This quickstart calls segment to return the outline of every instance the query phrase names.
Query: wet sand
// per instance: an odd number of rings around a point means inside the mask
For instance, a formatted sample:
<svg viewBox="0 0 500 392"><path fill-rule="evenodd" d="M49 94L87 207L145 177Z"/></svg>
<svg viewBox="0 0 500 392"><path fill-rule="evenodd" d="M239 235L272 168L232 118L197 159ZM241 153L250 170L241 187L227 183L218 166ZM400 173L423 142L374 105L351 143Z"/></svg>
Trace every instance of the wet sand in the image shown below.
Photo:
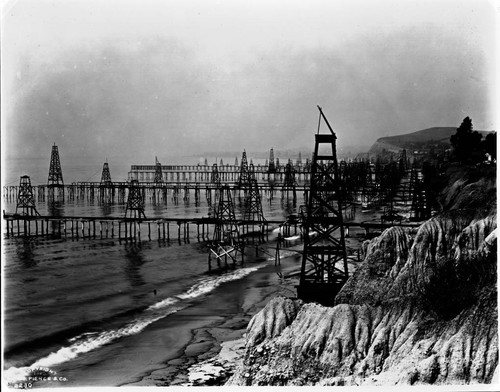
<svg viewBox="0 0 500 392"><path fill-rule="evenodd" d="M266 266L240 280L227 283L214 290L211 294L189 307L177 313L164 323L158 323L154 328L166 335L179 334L176 344L177 350L172 347L167 348L162 363L155 364L157 368L142 375L136 380L119 384L129 386L205 385L221 385L230 375L231 368L244 345L242 337L251 318L273 297L278 296L296 297L295 285L298 281L294 278L286 278L279 277L300 269L300 257L288 257L281 260L281 266L274 266L274 261L268 261ZM191 368L191 381L189 377L189 367L211 359L208 364L203 365L201 375ZM224 366L219 366L221 357L226 358ZM222 356L215 358L221 351L221 345L223 345ZM199 377L198 381L192 379Z"/></svg>

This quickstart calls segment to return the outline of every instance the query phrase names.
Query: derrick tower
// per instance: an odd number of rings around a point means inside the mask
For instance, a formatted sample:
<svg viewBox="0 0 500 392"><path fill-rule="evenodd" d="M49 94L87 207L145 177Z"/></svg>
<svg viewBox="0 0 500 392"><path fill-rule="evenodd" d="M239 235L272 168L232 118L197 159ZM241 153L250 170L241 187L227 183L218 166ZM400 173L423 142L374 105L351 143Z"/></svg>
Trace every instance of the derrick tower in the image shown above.
<svg viewBox="0 0 500 392"><path fill-rule="evenodd" d="M292 162L290 158L285 167L285 174L284 181L282 187L282 198L284 198L286 193L288 199L289 192L292 192L293 199L294 203L296 199L296 189L297 183L295 175L295 170Z"/></svg>
<svg viewBox="0 0 500 392"><path fill-rule="evenodd" d="M410 220L415 221L420 221L429 219L431 217L431 213L426 192L425 181L417 177L414 181L413 188L413 192L412 205L410 215Z"/></svg>
<svg viewBox="0 0 500 392"><path fill-rule="evenodd" d="M238 183L238 188L243 188L248 187L248 186L250 182L250 177L247 159L246 151L244 149L242 156L240 167L240 173Z"/></svg>
<svg viewBox="0 0 500 392"><path fill-rule="evenodd" d="M59 155L58 151L58 147L54 144L52 147L51 157L49 170L48 181L48 188L51 196L53 197L55 189L62 189L62 197L64 197L64 185Z"/></svg>
<svg viewBox="0 0 500 392"><path fill-rule="evenodd" d="M19 190L17 199L16 210L16 214L19 214L29 216L38 216L40 215L37 210L35 204L32 186L31 184L30 177L26 175L20 177Z"/></svg>
<svg viewBox="0 0 500 392"><path fill-rule="evenodd" d="M336 151L336 136L319 106L320 114L318 132L315 136L315 146L311 170L310 193L307 206L303 218L304 245L300 278L300 282L297 288L298 297L306 301L315 301L327 306L333 305L334 299L348 277L347 260L342 213L342 205L340 184ZM322 117L330 131L330 134L319 134L319 127ZM315 237L309 235L313 232L317 233Z"/></svg>
<svg viewBox="0 0 500 392"><path fill-rule="evenodd" d="M102 173L101 178L100 184L106 186L111 186L112 184L112 182L110 174L109 166L107 162L106 161L103 165Z"/></svg>
<svg viewBox="0 0 500 392"><path fill-rule="evenodd" d="M244 220L252 223L246 223L246 232L251 232L260 231L262 238L263 234L264 225L266 224L266 220L263 214L260 191L257 180L255 176L255 169L253 164L251 164L249 170L250 177L249 180L249 187L247 196L245 201Z"/></svg>
<svg viewBox="0 0 500 392"><path fill-rule="evenodd" d="M109 202L113 200L114 196L114 189L112 186L112 182L109 169L109 165L108 165L107 160L103 165L99 192L100 190L100 198L101 202Z"/></svg>
<svg viewBox="0 0 500 392"><path fill-rule="evenodd" d="M276 167L273 148L271 148L270 151L269 161L268 168L268 173L276 173Z"/></svg>
<svg viewBox="0 0 500 392"><path fill-rule="evenodd" d="M144 200L138 180L131 180L129 187L129 191L125 213L125 218L129 218L133 219L142 218L146 219L144 208Z"/></svg>
<svg viewBox="0 0 500 392"><path fill-rule="evenodd" d="M211 178L211 183L213 183L219 186L221 182L220 174L219 173L217 163L214 163L212 167Z"/></svg>
<svg viewBox="0 0 500 392"><path fill-rule="evenodd" d="M235 216L234 207L231 195L231 191L228 185L218 186L216 193L217 204L215 208L215 218L216 222L214 230L213 240L209 247L209 269L211 269L211 258L215 257L220 268L222 259L226 265L229 257L235 266L237 254L240 249L239 234L239 230Z"/></svg>
<svg viewBox="0 0 500 392"><path fill-rule="evenodd" d="M162 168L161 164L158 160L156 156L155 158L155 168L154 183L157 185L161 185L163 182Z"/></svg>

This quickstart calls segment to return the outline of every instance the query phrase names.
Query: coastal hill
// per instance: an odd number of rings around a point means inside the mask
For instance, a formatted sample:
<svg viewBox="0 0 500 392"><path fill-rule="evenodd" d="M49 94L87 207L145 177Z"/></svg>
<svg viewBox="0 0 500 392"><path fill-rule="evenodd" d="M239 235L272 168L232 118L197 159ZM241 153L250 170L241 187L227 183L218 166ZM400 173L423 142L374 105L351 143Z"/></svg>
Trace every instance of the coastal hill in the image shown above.
<svg viewBox="0 0 500 392"><path fill-rule="evenodd" d="M406 149L409 154L416 150L426 150L432 148L449 148L450 144L450 137L457 132L457 127L433 127L410 133L384 137L380 138L373 144L368 153L371 156L386 152L399 153L402 149ZM484 136L490 132L485 131L477 131Z"/></svg>

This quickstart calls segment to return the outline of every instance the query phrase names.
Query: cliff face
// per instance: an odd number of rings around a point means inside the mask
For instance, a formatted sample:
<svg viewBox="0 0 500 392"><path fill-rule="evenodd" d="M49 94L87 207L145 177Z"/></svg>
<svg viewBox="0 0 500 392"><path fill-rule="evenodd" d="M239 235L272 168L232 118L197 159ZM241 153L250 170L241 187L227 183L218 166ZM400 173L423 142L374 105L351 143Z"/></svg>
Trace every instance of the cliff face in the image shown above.
<svg viewBox="0 0 500 392"><path fill-rule="evenodd" d="M479 216L473 212L454 211L426 221L414 235L398 227L392 227L366 245L364 262L346 284L336 299L336 307L326 308L314 303L305 304L299 300L276 298L254 317L248 327L244 361L228 383L240 385L362 385L491 383L496 376L498 361L496 267L496 215Z"/></svg>

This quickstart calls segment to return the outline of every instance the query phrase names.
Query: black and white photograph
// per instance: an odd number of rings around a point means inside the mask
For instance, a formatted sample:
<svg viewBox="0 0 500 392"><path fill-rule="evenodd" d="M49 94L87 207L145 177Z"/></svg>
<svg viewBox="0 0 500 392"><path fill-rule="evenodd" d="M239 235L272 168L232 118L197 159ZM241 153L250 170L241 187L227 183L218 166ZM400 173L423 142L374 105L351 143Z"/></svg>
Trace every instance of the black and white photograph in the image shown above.
<svg viewBox="0 0 500 392"><path fill-rule="evenodd" d="M1 245L2 389L73 389L130 387L139 390L224 387L341 387L353 390L404 388L455 391L492 391L500 389L497 270L497 135L500 103L499 0L8 0L1 2Z"/></svg>

